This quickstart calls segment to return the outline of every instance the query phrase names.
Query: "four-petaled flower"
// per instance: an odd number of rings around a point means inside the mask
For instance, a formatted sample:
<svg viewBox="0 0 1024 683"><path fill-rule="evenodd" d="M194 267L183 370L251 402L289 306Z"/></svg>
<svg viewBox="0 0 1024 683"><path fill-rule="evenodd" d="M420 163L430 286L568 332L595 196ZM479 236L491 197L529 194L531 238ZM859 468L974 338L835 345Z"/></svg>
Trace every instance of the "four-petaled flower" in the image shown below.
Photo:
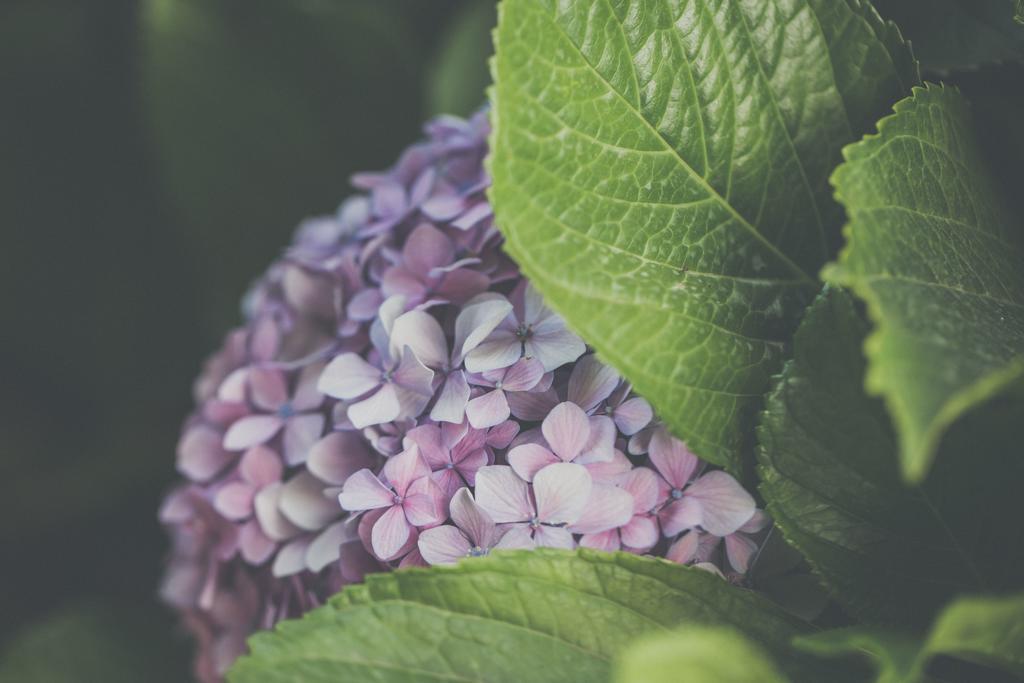
<svg viewBox="0 0 1024 683"><path fill-rule="evenodd" d="M552 464L561 462L582 464L613 461L615 430L610 419L602 416L588 417L578 405L568 402L563 402L554 407L542 422L541 430L547 446L537 443L523 443L512 448L507 457L509 464L520 477L530 482L539 470Z"/></svg>
<svg viewBox="0 0 1024 683"><path fill-rule="evenodd" d="M414 428L405 434L404 444L407 449L415 445L432 472L431 476L445 494L446 500L451 498L457 490L467 485L474 486L477 470L488 464L489 456L486 446L488 432L469 428L464 424L457 425L445 423L440 426L432 425L422 425Z"/></svg>
<svg viewBox="0 0 1024 683"><path fill-rule="evenodd" d="M540 362L532 358L523 358L509 367L485 372L471 378L471 383L478 386L490 387L492 390L470 400L466 407L466 415L471 425L478 429L485 429L501 423L508 419L511 414L509 403L506 397L506 392L522 392L531 390L540 382L544 375L544 370Z"/></svg>
<svg viewBox="0 0 1024 683"><path fill-rule="evenodd" d="M487 555L492 549L501 548L505 529L499 528L489 514L475 502L469 488L460 488L451 499L449 510L453 525L442 525L425 530L419 535L418 546L421 555L429 564L451 564L464 557L474 557Z"/></svg>

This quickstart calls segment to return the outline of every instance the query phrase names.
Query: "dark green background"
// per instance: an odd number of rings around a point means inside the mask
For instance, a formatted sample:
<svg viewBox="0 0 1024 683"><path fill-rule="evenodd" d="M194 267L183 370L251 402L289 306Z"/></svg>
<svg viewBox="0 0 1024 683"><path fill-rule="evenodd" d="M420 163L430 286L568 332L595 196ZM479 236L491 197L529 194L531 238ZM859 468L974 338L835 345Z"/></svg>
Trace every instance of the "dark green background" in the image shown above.
<svg viewBox="0 0 1024 683"><path fill-rule="evenodd" d="M385 167L418 135L423 118L442 109L465 114L483 102L492 2L460 0L0 0L0 531L0 681L139 681L134 664L156 660L169 681L186 678L181 642L169 641L173 620L154 601L166 540L154 517L160 498L174 480L174 448L180 423L191 406L190 385L204 357L239 318L238 302L248 283L278 254L303 216L332 211L347 193L350 172ZM75 652L93 653L82 662Z"/></svg>

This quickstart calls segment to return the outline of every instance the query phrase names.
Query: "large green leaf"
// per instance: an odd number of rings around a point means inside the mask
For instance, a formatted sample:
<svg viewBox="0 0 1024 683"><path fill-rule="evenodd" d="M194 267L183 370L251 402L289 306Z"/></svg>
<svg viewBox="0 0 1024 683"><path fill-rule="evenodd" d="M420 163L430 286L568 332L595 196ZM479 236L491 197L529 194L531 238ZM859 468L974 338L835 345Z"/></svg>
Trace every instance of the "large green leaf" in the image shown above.
<svg viewBox="0 0 1024 683"><path fill-rule="evenodd" d="M912 43L915 54L920 60L924 69L939 72L975 68L982 65L1013 60L1024 60L1024 28L1014 23L1014 0L874 0L874 4L883 16L896 22Z"/></svg>
<svg viewBox="0 0 1024 683"><path fill-rule="evenodd" d="M900 634L858 627L825 632L798 638L796 644L800 649L826 656L844 655L856 653L866 654L879 668L877 683L917 683L924 680L928 663L934 656L943 655L1002 670L1024 677L1024 593L1007 597L972 597L958 599L943 610L927 636L922 639ZM981 680L985 674L978 672L973 680Z"/></svg>
<svg viewBox="0 0 1024 683"><path fill-rule="evenodd" d="M966 103L956 90L930 85L896 106L896 114L879 122L879 133L845 149L846 162L834 174L837 196L849 211L848 242L838 262L825 269L826 279L851 287L866 303L877 328L866 344L869 364L866 382L869 392L883 396L898 430L903 471L908 480L918 482L926 476L943 433L964 412L1024 378L1024 251L1018 241L1017 220L1006 212L977 147Z"/></svg>
<svg viewBox="0 0 1024 683"><path fill-rule="evenodd" d="M630 645L616 663L613 683L677 683L683 679L688 683L785 683L788 679L779 673L771 659L760 649L733 629L714 627L691 627L682 628L670 633L647 636Z"/></svg>
<svg viewBox="0 0 1024 683"><path fill-rule="evenodd" d="M794 357L786 366L769 398L759 431L761 488L770 512L787 539L800 549L837 597L854 614L870 622L922 626L934 612L958 592L1020 587L1024 581L1011 558L1024 556L1024 538L1018 533L1017 512L1020 482L1024 480L1024 462L1016 445L1024 441L1024 400L1009 396L993 401L961 420L943 441L944 456L924 486L907 488L898 472L896 440L882 402L863 393L864 360L860 351L869 326L856 311L853 297L841 290L828 288L811 307L794 341Z"/></svg>
<svg viewBox="0 0 1024 683"><path fill-rule="evenodd" d="M272 633L259 634L250 640L251 654L239 660L228 676L231 683L269 683L299 680L309 683L346 680L387 682L460 681L600 682L609 679L612 658L635 636L687 624L732 626L777 658L785 671L799 680L820 680L821 669L809 668L807 657L794 656L790 640L810 628L753 592L735 588L714 575L661 560L618 554L537 550L469 560L453 568L415 569L369 576L365 584L349 588L302 619L283 623Z"/></svg>
<svg viewBox="0 0 1024 683"><path fill-rule="evenodd" d="M916 82L916 68L896 29L860 0L690 1L605 0L562 4L547 0L505 0L501 6L494 64L493 204L510 253L555 309L654 404L662 418L704 458L735 469L745 434L802 309L817 290L816 275L837 241L841 212L827 188L827 176L840 160L840 148L873 125L875 117Z"/></svg>

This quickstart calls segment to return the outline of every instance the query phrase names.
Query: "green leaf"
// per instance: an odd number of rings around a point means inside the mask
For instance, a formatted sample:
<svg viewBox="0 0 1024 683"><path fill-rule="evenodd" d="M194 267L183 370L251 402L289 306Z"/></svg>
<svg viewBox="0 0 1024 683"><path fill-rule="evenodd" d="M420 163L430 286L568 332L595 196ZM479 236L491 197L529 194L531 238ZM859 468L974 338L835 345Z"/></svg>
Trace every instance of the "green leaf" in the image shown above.
<svg viewBox="0 0 1024 683"><path fill-rule="evenodd" d="M250 641L252 653L239 661L228 675L231 683L268 683L301 679L308 683L347 680L401 681L586 682L609 680L612 658L635 636L687 624L732 626L775 656L796 680L820 680L821 668L808 667L808 658L792 655L791 638L809 632L810 626L784 613L758 594L733 587L714 575L661 560L621 554L537 550L468 560L455 567L407 570L369 576L365 584L348 588L325 605L299 620L285 622L273 632L255 635Z"/></svg>
<svg viewBox="0 0 1024 683"><path fill-rule="evenodd" d="M869 313L877 328L865 344L869 362L866 383L869 393L883 396L898 430L902 468L907 480L919 483L927 474L944 431L963 413L1024 378L1024 258L1014 220L1007 214L977 147L966 103L956 90L929 85L895 107L896 114L879 122L879 133L845 149L846 162L833 175L837 196L851 216L846 231L848 242L838 261L823 273L828 280L850 287L868 304Z"/></svg>
<svg viewBox="0 0 1024 683"><path fill-rule="evenodd" d="M877 115L916 82L916 68L895 27L882 23L868 4L857 0L779 0L775 2L607 0L558 4L550 0L506 0L501 4L496 42L491 199L509 251L551 305L655 406L662 418L704 458L737 470L744 439L772 373L777 371L800 312L817 290L816 273L836 247L841 212L827 188L827 176L840 160L840 147L869 128Z"/></svg>
<svg viewBox="0 0 1024 683"><path fill-rule="evenodd" d="M614 683L677 683L684 678L687 683L785 683L789 680L779 673L771 659L759 648L732 628L685 627L669 633L647 636L630 645L617 661L613 678Z"/></svg>
<svg viewBox="0 0 1024 683"><path fill-rule="evenodd" d="M1024 30L1013 22L1013 6L1010 0L874 0L874 4L883 16L894 21L912 43L915 55L921 62L923 69L940 73L964 69L971 69L993 63L1024 60ZM1016 0L1017 8L1021 7L1021 0Z"/></svg>
<svg viewBox="0 0 1024 683"><path fill-rule="evenodd" d="M794 353L769 396L758 433L760 488L778 528L805 556L835 595L853 614L869 622L921 626L929 622L933 613L959 592L1018 588L1023 582L1011 558L1024 556L1024 539L1017 531L1019 486L1024 479L1024 459L1015 456L1014 448L1024 437L1019 415L1024 414L1024 400L1009 396L993 401L959 421L943 443L944 456L924 486L907 488L898 471L896 440L882 402L863 393L865 362L860 350L869 326L856 311L852 296L830 286L810 308L794 340Z"/></svg>
<svg viewBox="0 0 1024 683"><path fill-rule="evenodd" d="M852 653L866 654L875 664L879 671L878 683L916 683L923 680L928 663L934 656L943 655L1002 670L1024 678L1024 593L1007 597L969 597L956 600L942 612L926 638L915 638L908 635L859 627L825 632L798 638L795 643L799 649L824 656L846 655Z"/></svg>
<svg viewBox="0 0 1024 683"><path fill-rule="evenodd" d="M1024 0L1016 0L1016 8L1015 12L1014 19L1018 24L1024 25Z"/></svg>
<svg viewBox="0 0 1024 683"><path fill-rule="evenodd" d="M490 0L471 0L454 18L440 42L440 50L428 72L427 111L433 114L450 114L469 116L483 105L486 99L485 91L491 82L487 61L493 52L491 33L496 23L496 3Z"/></svg>
<svg viewBox="0 0 1024 683"><path fill-rule="evenodd" d="M84 603L66 609L39 623L28 627L8 644L0 654L0 683L137 683L141 681L156 683L178 683L186 679L186 655L183 646L170 635L170 625L141 610L98 603Z"/></svg>

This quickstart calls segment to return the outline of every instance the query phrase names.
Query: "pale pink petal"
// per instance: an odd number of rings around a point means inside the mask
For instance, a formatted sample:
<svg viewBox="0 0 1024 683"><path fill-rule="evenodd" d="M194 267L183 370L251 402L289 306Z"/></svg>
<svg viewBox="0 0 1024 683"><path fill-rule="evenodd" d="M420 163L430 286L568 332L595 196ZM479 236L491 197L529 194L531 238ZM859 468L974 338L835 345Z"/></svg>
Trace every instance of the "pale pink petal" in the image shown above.
<svg viewBox="0 0 1024 683"><path fill-rule="evenodd" d="M452 564L465 557L469 554L471 546L465 535L459 529L449 525L444 525L425 530L420 535L418 541L418 547L423 558L430 564Z"/></svg>
<svg viewBox="0 0 1024 683"><path fill-rule="evenodd" d="M530 501L527 483L515 474L510 466L487 466L479 469L476 475L476 487L475 494L477 504L487 512L496 523L527 521L533 517L534 511Z"/></svg>
<svg viewBox="0 0 1024 683"><path fill-rule="evenodd" d="M350 405L347 410L347 417L358 430L372 425L392 422L400 416L402 408L394 385L386 384L368 398Z"/></svg>
<svg viewBox="0 0 1024 683"><path fill-rule="evenodd" d="M619 377L615 370L597 360L596 354L589 354L579 359L573 369L568 384L568 400L580 406L584 411L589 412L608 397L618 384Z"/></svg>
<svg viewBox="0 0 1024 683"><path fill-rule="evenodd" d="M556 391L550 389L542 392L535 391L529 392L513 392L508 397L510 408L513 415L521 420L530 421L541 421L560 402Z"/></svg>
<svg viewBox="0 0 1024 683"><path fill-rule="evenodd" d="M352 541L358 540L357 525L353 517L335 522L322 531L310 544L307 551L305 561L307 567L310 571L317 572L340 558L342 545Z"/></svg>
<svg viewBox="0 0 1024 683"><path fill-rule="evenodd" d="M716 536L726 536L736 531L755 514L755 502L751 495L730 475L723 471L713 471L705 474L690 485L684 492L684 497L698 500L702 508L701 526L710 533Z"/></svg>
<svg viewBox="0 0 1024 683"><path fill-rule="evenodd" d="M372 527L371 542L374 553L383 560L389 560L395 557L407 542L412 532L411 526L402 507L396 505L387 509Z"/></svg>
<svg viewBox="0 0 1024 683"><path fill-rule="evenodd" d="M554 407L542 423L542 433L550 446L552 452L565 462L571 461L579 455L587 444L591 430L588 418L579 406L569 402L563 402Z"/></svg>
<svg viewBox="0 0 1024 683"><path fill-rule="evenodd" d="M444 500L449 500L458 490L466 485L462 477L458 471L451 467L447 467L431 473L431 478L442 491Z"/></svg>
<svg viewBox="0 0 1024 683"><path fill-rule="evenodd" d="M753 534L761 531L772 523L769 515L762 510L758 509L750 519L740 527L738 531L749 534Z"/></svg>
<svg viewBox="0 0 1024 683"><path fill-rule="evenodd" d="M223 438L219 432L205 425L190 427L182 436L177 447L177 465L180 472L190 479L202 482L211 478L225 468L236 456L226 450L222 444Z"/></svg>
<svg viewBox="0 0 1024 683"><path fill-rule="evenodd" d="M440 283L433 288L433 295L440 303L449 302L458 305L474 297L488 288L491 283L490 277L484 273L466 268L462 268L444 274Z"/></svg>
<svg viewBox="0 0 1024 683"><path fill-rule="evenodd" d="M254 507L257 519L264 534L275 541L285 541L299 534L302 531L286 518L281 512L278 505L283 485L279 483L275 483L263 488L254 499Z"/></svg>
<svg viewBox="0 0 1024 683"><path fill-rule="evenodd" d="M657 523L653 517L645 515L636 515L619 530L622 544L632 549L645 552L655 545L659 539L659 531Z"/></svg>
<svg viewBox="0 0 1024 683"><path fill-rule="evenodd" d="M521 283L513 294L513 299L517 307L516 313L520 320L530 323L535 323L539 320L547 319L553 316L552 311L546 306L540 293L531 283L527 282L524 287Z"/></svg>
<svg viewBox="0 0 1024 683"><path fill-rule="evenodd" d="M509 550L532 549L536 548L536 543L533 538L533 535L528 525L524 524L512 524L498 527L499 533L503 533L500 539L493 547L494 550Z"/></svg>
<svg viewBox="0 0 1024 683"><path fill-rule="evenodd" d="M307 469L319 479L329 484L342 486L352 474L373 464L373 459L364 440L357 433L345 431L336 431L327 435L315 443L310 449L306 463Z"/></svg>
<svg viewBox="0 0 1024 683"><path fill-rule="evenodd" d="M669 549L666 554L666 559L682 564L687 564L693 561L696 557L699 545L699 532L695 531L690 531L679 538Z"/></svg>
<svg viewBox="0 0 1024 683"><path fill-rule="evenodd" d="M276 435L283 425L283 420L275 415L249 415L238 420L228 429L223 438L223 448L233 451L244 450L268 441Z"/></svg>
<svg viewBox="0 0 1024 683"><path fill-rule="evenodd" d="M400 453L388 459L384 466L382 473L387 482L395 489L399 496L404 496L413 482L430 474L431 469L423 459L417 444L413 443Z"/></svg>
<svg viewBox="0 0 1024 683"><path fill-rule="evenodd" d="M454 259L454 245L449 237L429 223L420 223L409 235L404 245L402 255L403 261L411 271L426 276L433 268L446 265Z"/></svg>
<svg viewBox="0 0 1024 683"><path fill-rule="evenodd" d="M673 437L664 429L658 429L652 436L649 447L649 456L651 461L660 473L671 486L678 489L684 487L698 466L699 462L696 456L687 448L683 442Z"/></svg>
<svg viewBox="0 0 1024 683"><path fill-rule="evenodd" d="M439 486L430 477L426 476L413 482L408 491L402 503L408 521L415 526L422 527L433 526L439 524L445 520L446 516L445 506L447 499Z"/></svg>
<svg viewBox="0 0 1024 683"><path fill-rule="evenodd" d="M693 498L685 497L683 499L670 503L658 513L664 535L668 537L674 536L682 531L693 528L701 524L703 519L701 504Z"/></svg>
<svg viewBox="0 0 1024 683"><path fill-rule="evenodd" d="M550 465L561 462L551 451L537 444L522 444L510 449L507 455L507 459L514 472L526 481L532 481L537 472Z"/></svg>
<svg viewBox="0 0 1024 683"><path fill-rule="evenodd" d="M465 356L465 366L468 371L476 373L508 367L521 358L522 354L522 344L513 332L498 329L488 339L477 346Z"/></svg>
<svg viewBox="0 0 1024 683"><path fill-rule="evenodd" d="M319 391L334 398L349 399L354 399L366 393L379 386L382 380L381 370L368 363L355 353L344 353L334 358L325 368L321 375L317 386Z"/></svg>
<svg viewBox="0 0 1024 683"><path fill-rule="evenodd" d="M305 558L312 539L308 537L303 537L294 540L282 547L275 558L272 568L272 573L274 577L280 578L293 575L305 570L306 566Z"/></svg>
<svg viewBox="0 0 1024 683"><path fill-rule="evenodd" d="M475 475L480 468L491 463L492 459L487 450L481 448L477 450L471 451L460 455L455 465L456 470L467 482L471 486L475 485Z"/></svg>
<svg viewBox="0 0 1024 683"><path fill-rule="evenodd" d="M614 409L613 418L619 430L627 436L632 436L648 425L653 418L653 411L650 405L644 398L635 397L626 401Z"/></svg>
<svg viewBox="0 0 1024 683"><path fill-rule="evenodd" d="M483 340L487 338L512 310L512 304L502 295L495 293L484 293L468 301L456 319L453 361L459 364L463 357L478 346Z"/></svg>
<svg viewBox="0 0 1024 683"><path fill-rule="evenodd" d="M747 572L750 561L757 549L757 544L750 538L740 534L734 533L725 537L725 545L726 555L730 564L738 573L743 574Z"/></svg>
<svg viewBox="0 0 1024 683"><path fill-rule="evenodd" d="M240 554L247 563L254 565L260 565L267 561L277 547L276 543L264 534L257 520L251 520L240 528L238 541Z"/></svg>
<svg viewBox="0 0 1024 683"><path fill-rule="evenodd" d="M432 471L439 469L451 462L450 452L442 443L442 433L440 428L435 425L420 425L408 431L405 435L403 445L407 449L414 445L418 447L420 455Z"/></svg>
<svg viewBox="0 0 1024 683"><path fill-rule="evenodd" d="M465 409L470 397L471 391L463 370L457 370L448 374L443 385L437 400L431 411L430 416L433 421L460 424L465 416Z"/></svg>
<svg viewBox="0 0 1024 683"><path fill-rule="evenodd" d="M481 221L492 215L493 211L489 202L481 201L476 204L467 210L458 218L452 222L452 226L462 230L468 230L473 227Z"/></svg>
<svg viewBox="0 0 1024 683"><path fill-rule="evenodd" d="M214 498L213 505L216 510L226 518L233 521L238 521L248 518L252 513L252 503L255 491L247 482L235 481L227 484L218 490Z"/></svg>
<svg viewBox="0 0 1024 683"><path fill-rule="evenodd" d="M586 351L586 346L578 336L564 328L546 332L535 326L533 334L525 342L525 355L539 360L546 371L551 371L574 361Z"/></svg>
<svg viewBox="0 0 1024 683"><path fill-rule="evenodd" d="M319 379L325 368L324 363L315 363L303 369L299 376L294 394L291 401L292 407L296 412L308 412L320 408L324 400L324 395L318 388Z"/></svg>
<svg viewBox="0 0 1024 683"><path fill-rule="evenodd" d="M406 346L403 350L401 362L392 374L392 381L403 388L418 394L429 397L434 393L432 384L434 372L424 365L415 355L410 347Z"/></svg>
<svg viewBox="0 0 1024 683"><path fill-rule="evenodd" d="M393 505L395 496L394 492L383 484L369 469L363 469L353 474L345 481L342 491L337 498L343 510L354 511L361 511L382 508Z"/></svg>
<svg viewBox="0 0 1024 683"><path fill-rule="evenodd" d="M587 503L578 519L568 527L574 533L585 534L596 533L624 526L632 519L634 502L632 497L625 489L605 484L593 484Z"/></svg>
<svg viewBox="0 0 1024 683"><path fill-rule="evenodd" d="M305 462L312 447L320 438L323 432L325 420L324 416L317 413L303 414L293 416L286 420L283 435L283 448L286 462L290 465L297 465Z"/></svg>
<svg viewBox="0 0 1024 683"><path fill-rule="evenodd" d="M265 486L280 480L283 472L284 467L279 456L273 449L265 446L257 446L245 452L239 461L239 472L246 481L256 487Z"/></svg>
<svg viewBox="0 0 1024 683"><path fill-rule="evenodd" d="M414 545L411 549L406 552L398 564L398 569L403 569L411 567L421 567L425 568L431 565L424 559L417 546ZM418 544L418 535L414 532L409 538L415 538ZM403 555L401 550L398 555Z"/></svg>
<svg viewBox="0 0 1024 683"><path fill-rule="evenodd" d="M460 195L437 195L426 200L422 205L421 209L424 214L435 221L448 221L460 215L466 209L466 200Z"/></svg>
<svg viewBox="0 0 1024 683"><path fill-rule="evenodd" d="M570 463L557 463L541 469L534 477L533 484L537 507L537 515L540 521L550 524L573 523L577 521L585 509L591 493L592 483L589 473L583 466Z"/></svg>
<svg viewBox="0 0 1024 683"><path fill-rule="evenodd" d="M343 544L341 554L339 565L343 579L347 583L361 583L367 574L376 572L382 569L380 562L369 553L362 541L356 541Z"/></svg>
<svg viewBox="0 0 1024 683"><path fill-rule="evenodd" d="M656 506L659 496L658 478L653 471L645 467L638 467L628 472L620 481L620 485L633 496L635 514L645 513L650 511Z"/></svg>
<svg viewBox="0 0 1024 683"><path fill-rule="evenodd" d="M394 321L390 339L390 346L392 357L399 357L401 350L408 347L422 364L429 367L438 368L444 366L448 360L448 350L447 341L439 323L435 317L421 310L412 310L401 315Z"/></svg>
<svg viewBox="0 0 1024 683"><path fill-rule="evenodd" d="M709 562L699 562L694 565L694 568L716 575L723 580L727 580L719 567L713 563Z"/></svg>
<svg viewBox="0 0 1024 683"><path fill-rule="evenodd" d="M501 381L501 388L511 392L518 392L532 390L540 381L545 373L542 365L534 359L523 358L507 368Z"/></svg>
<svg viewBox="0 0 1024 683"><path fill-rule="evenodd" d="M289 398L286 380L283 373L278 370L254 367L249 370L248 378L251 399L256 406L268 411L275 411L287 402Z"/></svg>
<svg viewBox="0 0 1024 683"><path fill-rule="evenodd" d="M349 301L346 310L348 317L354 320L362 322L369 321L376 317L378 309L383 301L383 296L378 288L368 288L362 290L354 295Z"/></svg>
<svg viewBox="0 0 1024 683"><path fill-rule="evenodd" d="M502 449L507 447L519 432L519 423L513 420L507 420L489 430L486 436L486 445L493 448Z"/></svg>
<svg viewBox="0 0 1024 683"><path fill-rule="evenodd" d="M633 465L620 450L613 451L613 457L610 461L585 463L585 466L595 482L608 483L618 483L622 477L633 469Z"/></svg>
<svg viewBox="0 0 1024 683"><path fill-rule="evenodd" d="M469 401L466 407L466 415L469 422L474 428L485 429L496 425L508 419L510 415L510 408L503 390L493 390Z"/></svg>
<svg viewBox="0 0 1024 683"><path fill-rule="evenodd" d="M278 505L280 511L295 525L308 531L319 531L342 514L337 502L324 495L324 484L307 472L301 471L283 486Z"/></svg>
<svg viewBox="0 0 1024 683"><path fill-rule="evenodd" d="M586 464L596 462L605 462L614 460L616 432L615 426L612 420L606 416L591 416L589 419L590 431L588 439L576 461L581 464Z"/></svg>
<svg viewBox="0 0 1024 683"><path fill-rule="evenodd" d="M450 515L453 522L462 530L473 545L485 548L490 547L494 541L496 526L489 514L475 502L468 488L460 488L452 498L449 507Z"/></svg>
<svg viewBox="0 0 1024 683"><path fill-rule="evenodd" d="M219 384L217 391L217 396L220 400L233 403L244 403L247 399L248 374L250 370L247 366L233 371Z"/></svg>
<svg viewBox="0 0 1024 683"><path fill-rule="evenodd" d="M400 406L399 415L395 420L407 420L414 419L423 413L431 398L430 393L422 393L410 390L396 384L388 385L394 387L395 393Z"/></svg>
<svg viewBox="0 0 1024 683"><path fill-rule="evenodd" d="M546 547L570 550L575 549L575 542L571 533L565 528L542 525L534 531L534 541L538 547Z"/></svg>
<svg viewBox="0 0 1024 683"><path fill-rule="evenodd" d="M607 531L591 534L586 534L581 537L579 544L582 547L609 552L620 551L621 545L619 537L619 531L612 529Z"/></svg>

